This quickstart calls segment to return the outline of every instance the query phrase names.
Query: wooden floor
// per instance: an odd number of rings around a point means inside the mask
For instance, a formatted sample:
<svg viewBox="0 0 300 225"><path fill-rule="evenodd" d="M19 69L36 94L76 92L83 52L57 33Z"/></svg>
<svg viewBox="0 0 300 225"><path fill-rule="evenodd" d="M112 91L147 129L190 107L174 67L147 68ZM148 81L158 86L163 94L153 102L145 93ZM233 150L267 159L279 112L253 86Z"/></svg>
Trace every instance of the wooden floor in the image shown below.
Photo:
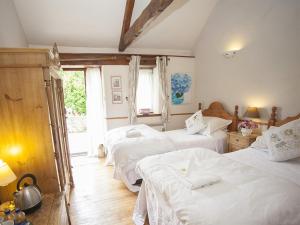
<svg viewBox="0 0 300 225"><path fill-rule="evenodd" d="M100 160L95 158L75 157L72 161L75 186L74 190L72 191L71 198L70 212L72 225L132 225L132 214L137 196L136 194L130 192L123 184L123 183L112 178L113 168L104 166L104 160Z"/></svg>

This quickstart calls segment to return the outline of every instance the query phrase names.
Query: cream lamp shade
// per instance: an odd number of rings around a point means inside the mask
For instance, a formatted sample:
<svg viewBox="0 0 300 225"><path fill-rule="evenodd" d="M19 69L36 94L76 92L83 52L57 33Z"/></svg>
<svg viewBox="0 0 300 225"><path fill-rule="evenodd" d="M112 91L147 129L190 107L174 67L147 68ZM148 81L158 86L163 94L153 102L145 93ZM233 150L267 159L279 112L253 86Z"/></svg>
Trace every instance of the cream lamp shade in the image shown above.
<svg viewBox="0 0 300 225"><path fill-rule="evenodd" d="M244 117L249 118L260 118L260 115L257 107L248 107L244 115Z"/></svg>
<svg viewBox="0 0 300 225"><path fill-rule="evenodd" d="M16 180L17 177L16 176L12 170L10 168L7 163L6 163L1 160L0 161L0 186L6 186L12 182Z"/></svg>

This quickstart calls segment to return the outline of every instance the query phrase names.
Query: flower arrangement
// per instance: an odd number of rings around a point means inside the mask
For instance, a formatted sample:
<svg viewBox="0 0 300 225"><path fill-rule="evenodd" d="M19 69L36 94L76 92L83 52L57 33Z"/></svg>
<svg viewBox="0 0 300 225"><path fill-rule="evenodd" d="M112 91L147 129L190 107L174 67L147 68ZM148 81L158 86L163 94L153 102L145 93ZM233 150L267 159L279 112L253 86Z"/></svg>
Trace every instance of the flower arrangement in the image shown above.
<svg viewBox="0 0 300 225"><path fill-rule="evenodd" d="M250 120L244 120L240 122L238 126L238 127L241 131L243 136L247 136L251 134L253 129L257 128L258 127L256 123Z"/></svg>
<svg viewBox="0 0 300 225"><path fill-rule="evenodd" d="M186 74L174 73L176 74L172 74L171 79L172 98L173 105L174 104L181 104L184 100L184 93L187 93L190 89L192 84L192 80L190 75Z"/></svg>
<svg viewBox="0 0 300 225"><path fill-rule="evenodd" d="M242 120L239 124L239 126L238 124L239 129L245 128L246 129L254 129L258 127L256 123L250 120Z"/></svg>

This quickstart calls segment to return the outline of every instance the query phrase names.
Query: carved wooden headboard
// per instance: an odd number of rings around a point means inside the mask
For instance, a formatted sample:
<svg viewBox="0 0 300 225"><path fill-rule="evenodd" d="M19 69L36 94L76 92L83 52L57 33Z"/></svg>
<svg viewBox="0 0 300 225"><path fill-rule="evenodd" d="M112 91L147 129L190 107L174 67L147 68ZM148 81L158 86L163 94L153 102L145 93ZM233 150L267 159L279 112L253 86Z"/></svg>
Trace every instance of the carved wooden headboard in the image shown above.
<svg viewBox="0 0 300 225"><path fill-rule="evenodd" d="M277 120L277 107L273 106L275 107L272 107L272 111L271 116L268 123L268 127L273 126L280 126L285 124L294 120L300 119L300 113L297 115L292 117L288 117L282 120Z"/></svg>
<svg viewBox="0 0 300 225"><path fill-rule="evenodd" d="M239 120L238 115L238 107L237 105L235 106L234 115L231 114L226 111L221 103L216 101L216 102L211 103L209 107L206 109L202 110L202 112L203 116L207 116L216 117L222 118L228 120L232 120L232 123L228 128L229 131L237 131L238 123ZM199 111L201 108L201 103L199 103Z"/></svg>

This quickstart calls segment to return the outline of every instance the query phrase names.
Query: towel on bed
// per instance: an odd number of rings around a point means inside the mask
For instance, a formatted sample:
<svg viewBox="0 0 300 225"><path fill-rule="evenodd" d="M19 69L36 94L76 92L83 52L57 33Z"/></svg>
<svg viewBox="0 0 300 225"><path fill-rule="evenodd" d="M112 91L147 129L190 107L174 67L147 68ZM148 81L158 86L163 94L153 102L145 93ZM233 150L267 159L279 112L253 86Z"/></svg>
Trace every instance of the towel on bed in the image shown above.
<svg viewBox="0 0 300 225"><path fill-rule="evenodd" d="M184 173L180 173L183 179L185 184L189 189L194 190L208 186L215 184L221 181L221 177L212 173L206 172L201 171L203 170L199 170L199 166L197 162L193 159L188 162L186 171ZM209 168L207 168L208 170L209 172Z"/></svg>
<svg viewBox="0 0 300 225"><path fill-rule="evenodd" d="M196 172L194 173L192 173L188 176L187 176L183 178L187 181L186 183L189 189L194 190L205 187L211 185L215 184L221 181L221 177L211 174L200 174Z"/></svg>
<svg viewBox="0 0 300 225"><path fill-rule="evenodd" d="M126 137L128 138L132 138L141 137L142 136L141 132L137 130L134 128L129 130L126 132Z"/></svg>

